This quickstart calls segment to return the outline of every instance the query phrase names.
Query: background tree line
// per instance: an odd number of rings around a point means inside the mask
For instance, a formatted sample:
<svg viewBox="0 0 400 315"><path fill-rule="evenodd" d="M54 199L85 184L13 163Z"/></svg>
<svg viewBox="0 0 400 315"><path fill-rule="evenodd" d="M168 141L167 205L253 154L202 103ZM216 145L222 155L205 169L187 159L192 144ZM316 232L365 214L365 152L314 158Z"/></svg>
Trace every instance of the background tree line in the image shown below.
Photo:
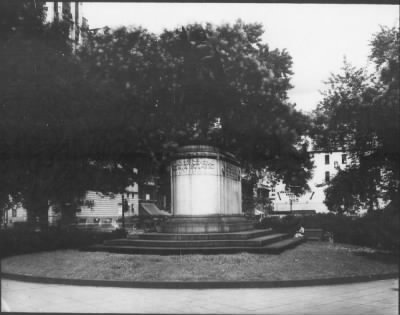
<svg viewBox="0 0 400 315"><path fill-rule="evenodd" d="M313 135L317 148L327 150L343 149L350 154L351 164L349 168L339 171L325 191L326 195L326 204L331 211L342 213L347 212L353 213L361 209L372 211L381 207L379 200L392 203L391 207L397 210L399 206L400 162L400 146L399 142L400 128L399 67L399 50L400 46L399 29L382 27L380 31L372 37L370 59L375 66L375 70L371 74L365 69L358 69L345 61L341 73L331 75L327 83L328 88L314 113L314 130Z"/></svg>

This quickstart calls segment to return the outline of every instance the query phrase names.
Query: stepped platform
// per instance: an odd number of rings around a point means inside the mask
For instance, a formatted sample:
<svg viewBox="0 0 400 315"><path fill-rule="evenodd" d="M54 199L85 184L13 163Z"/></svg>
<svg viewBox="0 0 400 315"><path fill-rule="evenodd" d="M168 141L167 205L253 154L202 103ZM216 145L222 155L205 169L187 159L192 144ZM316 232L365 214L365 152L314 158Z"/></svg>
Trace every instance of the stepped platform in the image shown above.
<svg viewBox="0 0 400 315"><path fill-rule="evenodd" d="M121 239L107 240L102 244L91 246L84 250L93 251L105 251L117 253L144 254L174 255L199 253L204 254L237 253L241 252L278 254L285 250L296 246L306 240L302 238L294 238L288 234L275 232L270 229L264 230L254 230L226 233L202 233L186 234L164 233L153 233L131 234L125 239Z"/></svg>

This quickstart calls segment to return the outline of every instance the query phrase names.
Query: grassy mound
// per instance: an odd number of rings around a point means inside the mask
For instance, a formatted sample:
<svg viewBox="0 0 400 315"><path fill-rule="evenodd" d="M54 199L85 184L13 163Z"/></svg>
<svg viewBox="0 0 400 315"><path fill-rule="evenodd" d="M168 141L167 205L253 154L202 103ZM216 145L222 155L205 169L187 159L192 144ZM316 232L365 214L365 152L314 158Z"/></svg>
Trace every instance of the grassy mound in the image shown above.
<svg viewBox="0 0 400 315"><path fill-rule="evenodd" d="M137 255L115 254L103 252L86 252L74 250L62 250L9 257L2 260L2 272L59 278L103 280L143 281L191 281L224 280L246 280L250 281L261 280L269 281L278 280L290 280L313 279L393 273L398 271L398 262L396 256L366 248L340 244L333 244L321 242L309 242L278 255L251 254L246 253L227 255L191 255L177 256Z"/></svg>

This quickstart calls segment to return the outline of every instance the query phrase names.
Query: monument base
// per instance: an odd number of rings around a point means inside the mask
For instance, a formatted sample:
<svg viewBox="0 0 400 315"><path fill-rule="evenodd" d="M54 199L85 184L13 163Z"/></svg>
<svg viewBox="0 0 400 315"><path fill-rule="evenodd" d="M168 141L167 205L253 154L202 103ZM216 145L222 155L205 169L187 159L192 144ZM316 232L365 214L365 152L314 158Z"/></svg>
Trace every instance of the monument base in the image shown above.
<svg viewBox="0 0 400 315"><path fill-rule="evenodd" d="M161 225L161 233L191 233L189 234L198 233L224 233L246 231L254 229L254 222L241 215L235 215L225 216L219 215L197 216L187 216L181 215L170 218Z"/></svg>

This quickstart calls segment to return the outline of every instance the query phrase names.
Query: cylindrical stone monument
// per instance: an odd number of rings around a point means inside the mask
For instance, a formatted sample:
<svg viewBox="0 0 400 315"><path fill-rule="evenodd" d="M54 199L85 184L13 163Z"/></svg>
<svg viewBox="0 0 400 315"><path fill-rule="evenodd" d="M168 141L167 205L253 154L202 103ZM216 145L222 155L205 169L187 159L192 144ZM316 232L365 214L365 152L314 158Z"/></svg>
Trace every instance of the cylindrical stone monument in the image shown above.
<svg viewBox="0 0 400 315"><path fill-rule="evenodd" d="M161 232L174 233L208 233L231 232L253 229L253 223L249 221L243 216L241 208L242 201L241 196L241 173L240 164L234 155L211 146L199 145L182 146L176 154L171 164L171 204L173 217L163 224Z"/></svg>

